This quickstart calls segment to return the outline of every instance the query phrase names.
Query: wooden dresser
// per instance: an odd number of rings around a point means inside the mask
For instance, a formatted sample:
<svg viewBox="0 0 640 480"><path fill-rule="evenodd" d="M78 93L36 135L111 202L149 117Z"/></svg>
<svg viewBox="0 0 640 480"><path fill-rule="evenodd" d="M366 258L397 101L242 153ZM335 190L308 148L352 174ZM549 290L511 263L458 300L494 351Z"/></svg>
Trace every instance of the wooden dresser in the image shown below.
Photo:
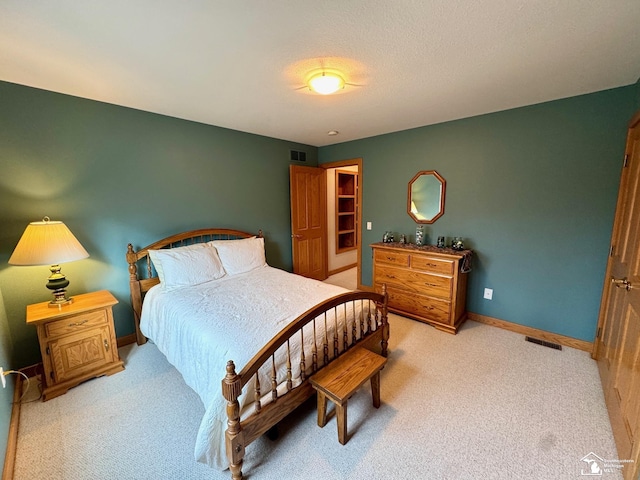
<svg viewBox="0 0 640 480"><path fill-rule="evenodd" d="M387 285L388 299L388 310L430 324L443 331L455 334L466 318L466 297L467 281L472 252L468 250L458 251L447 248L438 248L434 246L417 246L412 244L392 243L377 243L370 245L373 249L373 275L375 292L381 292L383 283Z"/></svg>

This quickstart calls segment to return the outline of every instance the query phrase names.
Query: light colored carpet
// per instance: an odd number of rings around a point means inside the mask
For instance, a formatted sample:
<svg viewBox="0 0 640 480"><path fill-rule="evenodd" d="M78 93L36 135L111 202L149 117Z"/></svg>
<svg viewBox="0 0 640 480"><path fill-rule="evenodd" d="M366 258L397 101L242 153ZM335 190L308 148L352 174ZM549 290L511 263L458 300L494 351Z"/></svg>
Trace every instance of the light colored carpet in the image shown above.
<svg viewBox="0 0 640 480"><path fill-rule="evenodd" d="M354 268L332 275L327 278L324 282L339 286L346 288L350 290L357 290L357 268Z"/></svg>
<svg viewBox="0 0 640 480"><path fill-rule="evenodd" d="M456 337L399 316L391 315L390 360L381 375L381 408L372 408L369 386L363 387L348 403L349 442L343 446L338 443L335 417L331 417L325 429L317 427L314 401L306 404L280 424L280 436L275 442L262 437L248 447L243 471L248 479L471 479L521 480L532 479L576 479L587 466L581 459L591 452L605 459L617 458L595 362L584 352L568 348L558 351L526 342L521 335L468 321ZM204 406L152 344L121 348L126 371L89 381L50 401L26 403L22 408L16 463L15 480L54 479L229 479L229 472L217 472L193 460L194 440ZM604 473L605 480L622 478L616 473Z"/></svg>

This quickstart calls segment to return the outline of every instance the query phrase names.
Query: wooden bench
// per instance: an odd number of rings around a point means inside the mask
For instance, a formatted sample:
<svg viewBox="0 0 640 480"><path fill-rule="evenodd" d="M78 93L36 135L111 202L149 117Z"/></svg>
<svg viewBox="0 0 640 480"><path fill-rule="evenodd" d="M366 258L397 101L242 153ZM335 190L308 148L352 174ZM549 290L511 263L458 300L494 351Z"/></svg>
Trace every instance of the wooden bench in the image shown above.
<svg viewBox="0 0 640 480"><path fill-rule="evenodd" d="M342 355L322 369L310 378L310 383L317 391L317 405L318 425L323 428L326 424L327 402L327 397L333 401L336 407L336 412L339 442L343 445L347 443L347 401L363 384L370 380L374 407L378 408L380 404L380 372L388 359L361 347L356 347Z"/></svg>

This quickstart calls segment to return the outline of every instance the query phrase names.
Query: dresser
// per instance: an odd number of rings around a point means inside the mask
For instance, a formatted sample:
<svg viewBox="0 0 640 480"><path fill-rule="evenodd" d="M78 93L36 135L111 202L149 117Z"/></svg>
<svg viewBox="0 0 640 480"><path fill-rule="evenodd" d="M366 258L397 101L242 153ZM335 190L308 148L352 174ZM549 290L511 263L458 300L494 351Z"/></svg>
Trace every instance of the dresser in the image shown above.
<svg viewBox="0 0 640 480"><path fill-rule="evenodd" d="M88 379L104 375L109 375L124 370L124 363L119 359L113 320L112 307L118 302L109 291L105 290L74 296L71 304L53 308L46 302L27 306L27 324L36 326L43 363L43 400L45 401L65 393L69 389Z"/></svg>
<svg viewBox="0 0 640 480"><path fill-rule="evenodd" d="M434 246L417 246L412 244L392 243L376 243L371 245L373 252L373 278L375 292L381 292L383 283L387 285L388 301L388 309L393 312L430 324L442 331L455 334L466 318L466 296L468 273L470 269L472 252L468 250L457 251L449 248L438 248Z"/></svg>

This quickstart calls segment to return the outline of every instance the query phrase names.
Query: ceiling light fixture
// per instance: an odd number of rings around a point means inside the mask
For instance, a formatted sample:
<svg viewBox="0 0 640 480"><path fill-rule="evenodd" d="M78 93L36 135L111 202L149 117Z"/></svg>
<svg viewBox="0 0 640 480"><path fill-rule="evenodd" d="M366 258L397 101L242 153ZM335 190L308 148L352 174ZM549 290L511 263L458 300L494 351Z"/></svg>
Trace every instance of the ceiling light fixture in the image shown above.
<svg viewBox="0 0 640 480"><path fill-rule="evenodd" d="M316 73L312 73L307 82L309 89L317 93L324 95L328 95L336 92L339 90L344 88L345 82L342 76L338 73L326 70L321 71Z"/></svg>
<svg viewBox="0 0 640 480"><path fill-rule="evenodd" d="M331 130L326 133L330 136L335 136L339 134L340 133L336 130Z"/></svg>

